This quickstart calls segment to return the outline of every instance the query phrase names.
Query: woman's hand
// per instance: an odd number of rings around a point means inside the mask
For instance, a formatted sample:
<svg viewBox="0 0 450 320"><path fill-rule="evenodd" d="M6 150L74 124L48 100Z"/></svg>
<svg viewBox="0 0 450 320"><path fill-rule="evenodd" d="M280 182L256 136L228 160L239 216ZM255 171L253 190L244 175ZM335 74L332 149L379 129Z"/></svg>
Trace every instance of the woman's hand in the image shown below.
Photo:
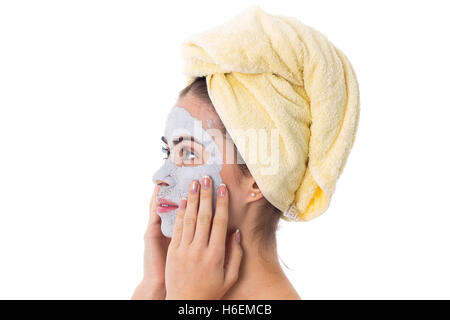
<svg viewBox="0 0 450 320"><path fill-rule="evenodd" d="M229 245L229 252L226 257L227 228L228 224L228 194L225 184L218 187L216 208L214 218L212 220L212 180L208 177L203 177L200 184L195 180L191 183L188 198L181 200L177 215L173 236L169 246L166 265L166 284L167 294L166 299L220 299L231 287L237 281L240 264L243 253L240 243L240 234L238 230L232 234Z"/></svg>
<svg viewBox="0 0 450 320"><path fill-rule="evenodd" d="M150 205L150 213L148 225L144 237L144 274L143 279L136 289L131 299L147 299L154 300L165 299L166 292L165 285L165 269L167 252L170 241L170 238L166 238L161 231L161 220L156 212L157 206L156 196L159 191L159 186L155 186Z"/></svg>

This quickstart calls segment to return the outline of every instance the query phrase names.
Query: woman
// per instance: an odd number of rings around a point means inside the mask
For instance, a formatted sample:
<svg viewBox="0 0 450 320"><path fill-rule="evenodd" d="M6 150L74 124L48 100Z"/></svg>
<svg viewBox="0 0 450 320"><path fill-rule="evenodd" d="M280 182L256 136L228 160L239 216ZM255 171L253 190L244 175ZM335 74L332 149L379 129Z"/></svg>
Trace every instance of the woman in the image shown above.
<svg viewBox="0 0 450 320"><path fill-rule="evenodd" d="M146 234L144 277L133 295L133 299L296 299L300 298L284 273L277 258L275 231L280 218L297 221L315 218L326 210L353 143L359 116L359 93L355 75L347 58L322 35L293 18L269 15L255 5L236 18L203 34L197 34L183 43L184 71L188 78L188 85L181 93L166 122L163 150L167 156L163 166L153 175L156 186L152 199L149 224Z"/></svg>
<svg viewBox="0 0 450 320"><path fill-rule="evenodd" d="M221 192L220 182L224 183L229 194L229 203L225 215L229 212L228 227L231 231L239 229L242 242L235 241L236 233L232 233L228 243L232 251L229 255L236 254L237 266L239 266L240 256L245 252L241 266L237 283L231 288L232 282L225 283L223 288L218 289L219 296L198 296L207 299L214 298L237 299L267 299L276 297L284 299L299 297L282 270L277 257L275 231L281 213L265 199L245 165L226 161L226 148L233 145L222 132L221 141L216 143L221 149L222 161L223 165L220 174L221 181L215 178L213 170L209 171L214 187L209 187L206 191L200 178L201 188L194 196L190 192L188 196L198 200L200 192L212 197L213 191ZM163 223L163 231L170 235L175 227L170 224L170 217L166 217L175 211L160 210L161 219L157 213L157 205L154 195L150 215L150 222L146 237L147 253L146 274L134 297L141 298L165 297L164 269L168 239L161 234L160 218ZM204 129L225 129L207 96L206 80L203 76L182 91L175 108L183 108L194 118L201 121ZM203 166L206 161L206 142L197 143L187 138L183 145L178 144L170 148L168 143L164 148L174 159L166 163L182 163L180 171L187 166L188 170ZM154 175L161 197L173 199L173 195L180 183L173 185L173 181L164 176L164 167ZM204 223L210 224L211 207L205 212L192 210L193 218L197 226L196 233ZM180 270L173 271L178 278L189 277L189 272L195 271L204 276L214 274L210 264L206 264L207 270L185 270L186 261ZM195 280L189 287L194 290L192 294L200 294L194 285L202 285ZM184 213L184 225L193 226ZM214 249L214 256L220 257L219 245ZM159 295L144 296L146 292L159 292ZM172 135L166 130L166 142ZM193 187L184 185L186 193ZM196 175L190 172L185 174L190 178ZM168 123L177 121L169 116ZM197 249L207 251L206 245ZM201 163L193 163L202 156ZM194 160L191 154L199 154ZM199 218L202 212L207 218ZM197 296L191 295L184 298L193 298ZM218 221L216 213L213 221ZM183 117L175 113L175 117ZM161 188L169 192L161 192ZM198 175L209 169L204 169ZM220 216L221 220L228 218ZM192 181L187 179L188 185ZM174 267L181 264L174 263ZM180 176L186 173L180 172Z"/></svg>

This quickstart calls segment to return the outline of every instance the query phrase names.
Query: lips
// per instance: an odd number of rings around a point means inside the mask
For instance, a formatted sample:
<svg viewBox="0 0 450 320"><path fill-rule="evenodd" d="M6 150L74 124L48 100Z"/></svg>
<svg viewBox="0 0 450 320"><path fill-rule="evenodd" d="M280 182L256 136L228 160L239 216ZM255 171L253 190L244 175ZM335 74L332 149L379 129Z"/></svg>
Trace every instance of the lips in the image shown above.
<svg viewBox="0 0 450 320"><path fill-rule="evenodd" d="M174 210L178 208L178 205L164 198L157 198L157 213L161 213L160 214L168 212Z"/></svg>

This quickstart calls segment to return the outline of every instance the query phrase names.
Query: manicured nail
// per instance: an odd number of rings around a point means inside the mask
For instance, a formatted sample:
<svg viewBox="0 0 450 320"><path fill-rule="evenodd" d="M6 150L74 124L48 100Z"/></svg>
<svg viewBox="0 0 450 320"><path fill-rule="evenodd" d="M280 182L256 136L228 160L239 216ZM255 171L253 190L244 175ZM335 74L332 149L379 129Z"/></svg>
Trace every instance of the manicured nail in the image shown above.
<svg viewBox="0 0 450 320"><path fill-rule="evenodd" d="M226 185L222 183L222 184L219 185L218 192L218 196L221 197L225 197L227 191L226 186Z"/></svg>
<svg viewBox="0 0 450 320"><path fill-rule="evenodd" d="M190 191L193 195L194 194L198 192L198 187L199 189L198 183L195 179L192 183Z"/></svg>
<svg viewBox="0 0 450 320"><path fill-rule="evenodd" d="M179 208L181 209L185 209L187 205L187 200L186 198L182 198L180 202Z"/></svg>
<svg viewBox="0 0 450 320"><path fill-rule="evenodd" d="M240 243L240 231L238 228L235 233L235 240L238 242L236 243Z"/></svg>
<svg viewBox="0 0 450 320"><path fill-rule="evenodd" d="M208 190L211 184L211 180L209 176L203 176L201 180L201 183L204 190Z"/></svg>

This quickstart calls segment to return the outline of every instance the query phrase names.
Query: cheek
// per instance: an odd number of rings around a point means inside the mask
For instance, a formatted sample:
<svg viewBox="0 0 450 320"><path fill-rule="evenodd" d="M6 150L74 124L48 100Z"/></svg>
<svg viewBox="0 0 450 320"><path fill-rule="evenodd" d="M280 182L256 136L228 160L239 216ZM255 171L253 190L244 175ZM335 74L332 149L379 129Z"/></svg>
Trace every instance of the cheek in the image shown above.
<svg viewBox="0 0 450 320"><path fill-rule="evenodd" d="M221 167L216 165L202 165L200 166L186 166L180 167L176 170L173 188L175 193L180 194L184 194L184 196L188 196L189 187L193 179L194 180L201 181L202 176L207 175L212 179L214 188L213 193L213 200L215 204L216 198L216 194L218 186L223 182L220 175Z"/></svg>
<svg viewBox="0 0 450 320"><path fill-rule="evenodd" d="M224 184L226 184L229 189L235 189L239 188L239 182L237 178L237 166L234 164L224 164L223 163L221 173L220 171L221 178Z"/></svg>
<svg viewBox="0 0 450 320"><path fill-rule="evenodd" d="M238 178L239 174L239 167L235 164L224 164L221 173L221 177L223 181L227 186L229 193L229 206L231 223L237 220L237 218L242 211L244 203L245 203L244 199L245 191L243 187L239 182Z"/></svg>

